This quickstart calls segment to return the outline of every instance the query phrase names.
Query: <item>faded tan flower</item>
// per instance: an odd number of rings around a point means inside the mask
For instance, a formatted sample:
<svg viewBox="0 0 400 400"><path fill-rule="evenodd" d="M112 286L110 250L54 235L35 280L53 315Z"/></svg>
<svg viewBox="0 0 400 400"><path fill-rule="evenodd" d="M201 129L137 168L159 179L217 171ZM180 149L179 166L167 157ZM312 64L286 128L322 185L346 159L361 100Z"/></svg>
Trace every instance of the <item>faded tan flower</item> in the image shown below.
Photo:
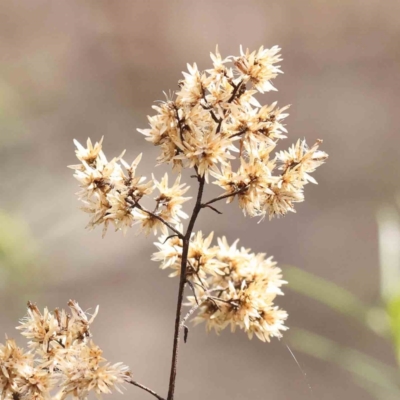
<svg viewBox="0 0 400 400"><path fill-rule="evenodd" d="M111 365L103 358L101 349L88 339L91 335L89 328L97 314L98 307L92 316L84 312L76 301L70 300L68 304L71 313L57 309L51 312L46 308L42 314L36 305L28 302L28 313L18 328L29 341L30 352L26 353L16 345L14 340L7 339L5 345L0 345L0 399L9 400L42 400L74 398L80 400L86 400L90 392L94 391L98 395L109 393L114 389L120 391L121 384L131 379L128 368L121 363ZM53 393L58 387L59 391L57 395Z"/></svg>

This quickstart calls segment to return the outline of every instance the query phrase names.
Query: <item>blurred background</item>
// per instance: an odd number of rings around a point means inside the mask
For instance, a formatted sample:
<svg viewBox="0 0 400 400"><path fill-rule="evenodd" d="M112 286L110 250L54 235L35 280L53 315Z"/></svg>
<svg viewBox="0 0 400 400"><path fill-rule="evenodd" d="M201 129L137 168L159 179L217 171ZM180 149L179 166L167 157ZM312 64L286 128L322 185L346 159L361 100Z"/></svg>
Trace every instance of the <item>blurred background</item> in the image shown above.
<svg viewBox="0 0 400 400"><path fill-rule="evenodd" d="M154 238L135 235L135 228L125 236L111 231L102 240L101 229L91 232L84 229L87 220L74 194L79 188L66 166L75 163L73 139L84 142L89 135L95 141L105 136L104 150L110 158L127 148L127 162L143 151L145 155L138 173L161 177L166 167L153 168L159 150L148 144L135 128L147 128L147 119L155 100L164 98L163 91L175 90L187 62L197 62L201 69L210 67L209 52L218 44L222 55L238 55L240 44L251 49L278 44L282 47L284 73L273 82L279 91L258 98L263 103L292 104L287 124L289 135L282 148L304 136L311 145L317 138L324 139L323 148L331 157L315 176L320 185L307 185L305 202L297 206L297 213L269 222L245 218L237 207L222 205L223 217L205 210L196 228L240 240L244 246L275 256L290 283L278 304L289 312L289 333L269 344L248 340L243 332L206 335L203 325L190 330L188 343L181 346L176 399L316 399L398 399L400 375L396 367L399 320L400 265L398 217L395 198L400 188L399 172L400 140L398 127L400 80L400 2L360 1L199 1L14 0L0 2L0 240L0 332L19 337L13 328L24 314L28 298L42 307L62 307L73 297L86 309L100 305L100 312L93 327L94 338L111 362L123 361L131 367L137 380L165 395L168 382L177 282L150 260ZM126 398L149 399L149 394L129 386ZM286 345L290 346L300 365L295 362ZM118 393L107 398L123 398Z"/></svg>

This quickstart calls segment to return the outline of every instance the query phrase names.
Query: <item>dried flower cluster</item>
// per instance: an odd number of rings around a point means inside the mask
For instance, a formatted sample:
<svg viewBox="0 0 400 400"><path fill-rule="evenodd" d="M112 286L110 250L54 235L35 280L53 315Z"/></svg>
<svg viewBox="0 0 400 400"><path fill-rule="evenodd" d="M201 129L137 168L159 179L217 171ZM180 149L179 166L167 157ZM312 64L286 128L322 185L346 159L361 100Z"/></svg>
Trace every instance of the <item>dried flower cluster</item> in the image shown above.
<svg viewBox="0 0 400 400"><path fill-rule="evenodd" d="M194 292L194 296L188 296L189 304L193 307L199 307L200 311L193 322L197 323L205 321L208 330L214 329L218 333L230 324L232 332L238 327L245 330L251 339L254 334L263 341L269 341L271 337L281 337L281 331L288 329L283 325L288 313L273 305L275 297L283 294L280 288L285 282L282 278L281 271L271 257L266 259L263 253L258 254L250 253L250 249L237 248L238 239L230 247L225 237L217 239L218 245L211 247L213 232L207 238L203 238L202 233L198 233L191 236L187 264L186 278ZM163 235L156 244L159 250L153 256L153 260L161 263L161 268L170 268L174 270L170 276L180 275L180 269L182 253L182 241L177 238L167 238Z"/></svg>
<svg viewBox="0 0 400 400"><path fill-rule="evenodd" d="M270 105L262 106L254 96L258 92L263 93L275 89L270 82L281 70L275 64L281 61L278 46L268 49L261 48L256 52L242 51L239 57L222 58L217 49L215 54L211 54L213 68L200 73L196 65L188 66L189 73L185 73L175 100L170 100L153 107L158 113L149 118L151 129L138 130L146 136L148 141L161 148L159 163L172 163L176 170L193 167L208 181L210 175L215 178L214 183L224 190L229 202L237 195L240 206L245 214L252 216L278 216L294 210L293 203L304 201L303 188L307 182L317 183L309 174L322 164L327 157L326 153L318 150L319 141L309 149L304 140L299 140L289 151L270 156L279 140L285 138L286 130L282 122L288 114L284 113L288 107L278 108L275 102ZM238 166L232 162L238 158ZM233 68L227 66L233 63Z"/></svg>
<svg viewBox="0 0 400 400"><path fill-rule="evenodd" d="M161 148L160 162L172 163L175 169L195 168L197 174L208 180L210 175L215 178L214 183L223 189L228 202L232 202L237 196L241 210L250 216L270 217L284 215L290 211L294 212L294 203L304 201L303 188L308 182L317 183L310 174L326 160L327 154L318 149L320 140L309 149L304 140L300 140L288 150L271 155L279 140L285 138L286 130L282 122L287 115L284 111L289 107L277 108L276 104L261 106L254 96L258 92L263 93L274 89L270 82L280 71L275 64L281 60L278 46L251 53L241 51L241 56L222 59L217 49L216 54L210 54L215 67L200 74L196 65L188 65L189 73L185 73L175 100L168 100L154 107L158 114L149 118L151 129L140 130L151 142ZM76 154L81 164L72 166L76 179L81 183L81 191L77 194L84 204L84 210L92 215L88 227L104 224L104 233L111 221L115 228L124 232L135 223L139 223L146 233L160 229L166 234L167 226L160 219L175 226L188 216L182 210L182 204L191 198L183 197L189 187L180 183L180 176L170 188L167 174L160 182L135 175L141 155L130 165L122 159L124 153L108 162L102 150L102 140L93 146L89 138L86 148L76 141ZM140 203L142 198L151 194L157 189L156 204L154 211L145 210ZM235 69L226 67L227 63L233 63ZM235 169L234 159L239 162Z"/></svg>
<svg viewBox="0 0 400 400"><path fill-rule="evenodd" d="M57 309L52 313L45 309L43 315L34 304L28 302L28 314L17 328L29 340L28 344L30 351L26 352L17 346L14 340L6 339L5 345L0 344L0 399L9 400L63 400L69 398L80 400L87 399L89 392L93 391L98 395L105 393L111 393L112 388L120 391L119 385L131 380L128 368L120 363L110 365L102 356L102 350L90 340L91 334L89 328L95 317L98 310L90 318L79 306L77 302L70 300L68 304L71 312ZM51 393L58 389L58 393Z"/></svg>
<svg viewBox="0 0 400 400"><path fill-rule="evenodd" d="M222 58L217 49L211 56L213 68L200 73L196 65L188 66L175 98L153 107L158 113L149 119L151 129L138 130L151 142L162 149L158 162L172 163L175 170L194 168L198 178L208 182L210 175L216 179L212 182L225 190L220 197L201 205L212 208L211 203L224 198L231 203L237 196L239 205L247 216L280 216L294 210L294 203L304 201L303 190L305 184L317 181L310 175L328 156L318 149L320 140L309 149L304 140L300 140L288 150L271 155L279 140L286 137L283 121L287 107L277 108L276 104L261 106L253 95L275 90L270 81L281 71L275 64L281 61L278 46L267 50L262 47L256 52L242 51L239 57ZM76 154L81 163L73 167L82 188L78 195L85 205L84 210L92 214L89 227L104 223L105 230L111 220L116 228L124 231L135 223L140 223L145 232L161 230L164 235L156 245L160 251L154 254L153 259L161 262L161 268L173 268L172 276L181 275L184 241L181 220L189 217L182 210L182 204L191 198L183 197L189 187L180 183L180 175L170 188L167 173L160 182L134 176L141 155L130 166L120 156L108 162L102 150L102 141L93 146L89 138L86 149L77 142ZM229 324L234 328L239 326L247 331L250 337L255 333L261 340L269 340L269 336L279 336L287 315L272 304L276 294L282 294L280 271L270 259L265 260L263 254L254 254L243 248L238 250L235 244L229 248L225 239L218 239L218 246L211 247L212 234L205 239L200 231L196 234L190 232L185 278L192 287L196 296L191 301L219 287L216 296L206 296L197 319L206 319L208 328L212 327L219 331ZM157 193L155 211L145 210L140 201L156 189ZM176 235L169 237L168 223Z"/></svg>
<svg viewBox="0 0 400 400"><path fill-rule="evenodd" d="M252 253L250 249L237 247L237 241L230 245L223 236L212 246L213 234L206 235L193 229L200 212L206 208L221 214L213 204L224 199L229 203L237 197L239 206L246 215L260 218L281 216L294 211L294 204L304 200L304 187L308 182L317 183L310 174L327 159L327 154L319 150L320 140L309 148L304 140L299 140L286 151L274 152L280 139L287 138L284 123L288 106L279 108L276 102L262 106L254 95L275 90L271 82L280 72L280 47L268 48L252 52L240 50L240 55L223 58L217 49L211 56L213 68L200 72L195 64L189 66L176 94L153 108L157 114L149 117L150 129L138 129L147 139L162 150L157 162L171 164L175 172L191 168L198 183L198 190L194 207L190 217L181 208L190 198L185 196L189 187L181 182L180 174L170 187L167 173L159 182L154 176L150 180L136 174L141 154L130 165L120 156L108 161L102 150L102 140L94 144L88 139L86 148L76 141L76 155L81 164L72 166L82 189L77 194L84 205L83 210L90 214L89 229L102 224L104 234L109 224L124 232L137 223L145 233L161 233L153 259L172 271L170 276L179 276L179 285L169 388L167 400L173 400L175 387L180 331L184 328L187 337L186 320L197 310L196 322L205 321L208 330L213 329L218 333L229 325L233 331L239 326L251 338L255 335L263 342L282 335L287 314L274 304L276 296L282 294L281 287L285 282L275 262L264 254ZM210 181L224 190L220 196L203 202L205 187ZM190 287L193 293L188 299L192 309L182 318L182 309L185 287ZM152 195L155 203L154 208L146 209L142 199ZM183 221L188 218L189 222L184 230ZM158 399L162 398L145 388Z"/></svg>
<svg viewBox="0 0 400 400"><path fill-rule="evenodd" d="M77 148L76 155L82 164L69 166L76 171L74 175L81 185L81 190L77 194L84 204L83 210L92 215L88 227L92 228L103 223L103 236L110 222L114 224L115 228L124 232L135 223L140 223L146 233L160 229L167 233L167 227L162 221L169 222L175 224L179 223L180 218L187 218L186 214L181 210L183 202L189 199L181 196L189 189L184 184L180 184L180 178L178 177L172 187L168 187L168 178L167 173L160 182L154 179L146 182L146 178L134 176L142 155L139 155L130 166L122 158L123 154L108 162L102 150L102 140L93 146L89 138L86 149L75 140ZM143 196L151 194L157 188L156 206L154 212L146 211L139 203Z"/></svg>

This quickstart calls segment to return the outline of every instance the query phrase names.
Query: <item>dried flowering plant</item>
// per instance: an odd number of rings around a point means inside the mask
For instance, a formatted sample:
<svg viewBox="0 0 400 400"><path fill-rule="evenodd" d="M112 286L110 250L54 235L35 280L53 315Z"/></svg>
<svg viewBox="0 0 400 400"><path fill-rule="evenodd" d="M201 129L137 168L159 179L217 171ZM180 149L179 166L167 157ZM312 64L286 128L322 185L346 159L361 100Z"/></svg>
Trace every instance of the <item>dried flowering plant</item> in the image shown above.
<svg viewBox="0 0 400 400"><path fill-rule="evenodd" d="M319 150L320 140L309 148L304 140L299 140L287 150L272 154L279 140L285 138L286 130L283 124L288 106L279 109L276 102L262 106L254 95L276 90L270 81L279 74L280 48L276 46L269 49L262 48L253 52L240 50L240 55L222 58L218 50L211 56L213 67L200 73L196 64L189 65L175 95L153 108L157 114L149 117L150 129L138 129L151 143L161 148L158 164L169 163L178 174L174 182L170 182L167 174L160 180L148 179L136 173L141 154L130 165L123 159L124 153L109 162L102 150L102 140L93 144L89 138L85 147L75 140L77 158L81 164L71 166L82 189L77 194L90 218L88 229L103 225L103 236L110 225L124 232L137 223L144 233L160 234L152 259L160 264L161 268L171 270L170 276L179 278L172 358L167 400L174 398L177 369L178 347L182 330L186 341L188 330L185 322L197 313L194 323L205 322L207 330L214 330L218 333L230 325L232 331L239 328L265 342L272 337L281 338L287 313L274 304L276 297L283 294L281 287L285 282L275 261L263 253L257 254L246 248L238 246L238 240L230 245L224 236L213 245L213 233L206 235L194 231L195 222L203 208L221 214L214 204L223 200L230 204L236 198L244 214L261 220L294 212L294 203L304 201L303 188L308 182L317 183L310 174L326 160L328 154ZM79 399L85 399L89 389L102 393L123 381L139 386L159 399L164 399L153 391L135 382L124 366L116 365L101 384L85 383L77 386L73 383L64 384L62 399L70 394ZM196 200L190 216L183 211L183 204L192 199L185 196L189 188L181 179L181 169L191 169L198 184ZM206 185L211 182L224 190L219 197L203 201ZM86 365L90 346L88 350L74 352L75 359ZM187 298L190 309L184 317L182 311L186 286L193 292ZM156 205L150 209L143 204L143 200L152 195ZM186 219L190 219L184 230L182 221ZM50 363L54 371L58 373L59 368ZM70 367L71 375L74 367L71 361Z"/></svg>
<svg viewBox="0 0 400 400"><path fill-rule="evenodd" d="M28 344L30 351L26 352L17 346L15 341L7 338L5 345L0 345L0 399L25 400L46 400L50 399L63 400L71 396L75 399L86 399L90 391L94 391L98 395L105 393L110 393L113 388L120 391L119 385L125 382L136 384L132 379L127 367L119 363L111 365L103 358L101 349L93 343L91 339L90 326L96 316L98 308L90 318L80 307L77 302L70 300L68 304L71 313L57 309L52 313L45 309L43 315L35 305L28 302L28 314L17 328L29 340Z"/></svg>

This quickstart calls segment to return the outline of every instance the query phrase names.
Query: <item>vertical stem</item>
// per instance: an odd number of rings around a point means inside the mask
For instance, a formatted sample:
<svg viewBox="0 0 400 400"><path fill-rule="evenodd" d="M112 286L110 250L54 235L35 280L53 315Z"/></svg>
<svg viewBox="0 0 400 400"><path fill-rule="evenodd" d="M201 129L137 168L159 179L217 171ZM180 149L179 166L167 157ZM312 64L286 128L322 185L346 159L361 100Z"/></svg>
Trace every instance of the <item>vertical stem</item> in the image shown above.
<svg viewBox="0 0 400 400"><path fill-rule="evenodd" d="M172 360L169 384L169 388L167 400L173 400L176 380L178 355L179 341L180 337L182 305L185 285L186 281L186 273L188 253L190 242L190 237L193 230L196 219L202 207L201 206L202 197L205 183L205 177L198 176L199 186L196 203L185 235L183 241L182 255L180 277L176 312L175 325Z"/></svg>

